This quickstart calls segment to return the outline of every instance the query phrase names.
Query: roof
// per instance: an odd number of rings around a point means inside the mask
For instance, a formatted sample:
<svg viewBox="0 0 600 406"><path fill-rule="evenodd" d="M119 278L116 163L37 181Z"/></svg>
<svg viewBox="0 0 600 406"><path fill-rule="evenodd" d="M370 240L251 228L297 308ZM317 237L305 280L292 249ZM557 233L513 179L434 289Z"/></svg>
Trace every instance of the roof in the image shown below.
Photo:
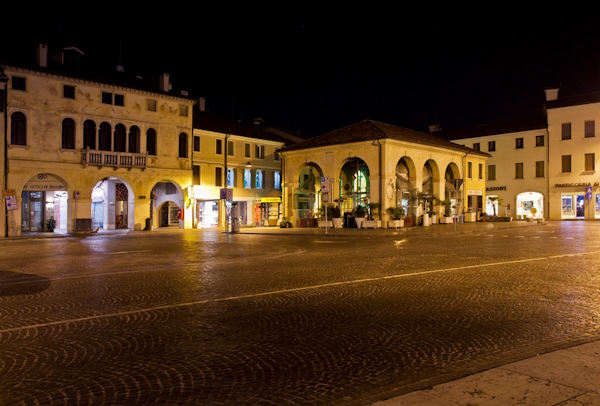
<svg viewBox="0 0 600 406"><path fill-rule="evenodd" d="M455 140L473 138L491 135L503 134L534 130L547 130L547 118L544 116L538 116L519 120L515 120L495 123L486 124L446 131L441 131L435 134L446 140Z"/></svg>
<svg viewBox="0 0 600 406"><path fill-rule="evenodd" d="M447 149L484 156L490 156L489 154L479 151L444 140L434 135L371 120L366 120L341 128L303 142L282 148L282 152L335 145L384 139L389 139L422 145Z"/></svg>
<svg viewBox="0 0 600 406"><path fill-rule="evenodd" d="M561 97L556 100L548 101L546 103L546 108L551 109L572 106L588 104L596 103L600 103L600 93L589 93L591 94L572 95L574 96Z"/></svg>
<svg viewBox="0 0 600 406"><path fill-rule="evenodd" d="M275 134L254 128L236 121L210 112L202 111L196 111L194 115L193 124L193 129L203 130L226 134L246 137L256 139L278 142L284 144L290 144L293 142L288 139L279 136Z"/></svg>

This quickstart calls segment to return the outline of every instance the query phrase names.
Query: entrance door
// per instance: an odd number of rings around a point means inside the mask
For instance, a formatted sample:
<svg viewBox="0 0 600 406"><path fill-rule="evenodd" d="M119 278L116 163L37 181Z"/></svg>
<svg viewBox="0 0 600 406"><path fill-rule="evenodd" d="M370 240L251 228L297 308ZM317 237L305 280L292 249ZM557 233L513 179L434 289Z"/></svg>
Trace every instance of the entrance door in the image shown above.
<svg viewBox="0 0 600 406"><path fill-rule="evenodd" d="M576 217L579 218L584 218L585 214L585 195L577 195L576 198Z"/></svg>
<svg viewBox="0 0 600 406"><path fill-rule="evenodd" d="M43 231L43 205L44 192L31 192L30 195L30 227L29 231Z"/></svg>

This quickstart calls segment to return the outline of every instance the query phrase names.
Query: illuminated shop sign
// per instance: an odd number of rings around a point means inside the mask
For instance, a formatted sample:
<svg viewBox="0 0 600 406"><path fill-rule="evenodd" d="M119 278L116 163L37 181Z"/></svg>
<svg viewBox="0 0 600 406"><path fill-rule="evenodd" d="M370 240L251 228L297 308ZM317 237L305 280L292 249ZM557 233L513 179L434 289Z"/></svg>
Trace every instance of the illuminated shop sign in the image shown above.
<svg viewBox="0 0 600 406"><path fill-rule="evenodd" d="M490 187L486 188L486 191L503 191L507 190L506 186L501 186L499 187Z"/></svg>
<svg viewBox="0 0 600 406"><path fill-rule="evenodd" d="M571 183L555 184L556 189L557 188L566 187L579 187L596 186L600 186L600 182L596 182L592 184L591 182L587 183L583 182L579 183Z"/></svg>

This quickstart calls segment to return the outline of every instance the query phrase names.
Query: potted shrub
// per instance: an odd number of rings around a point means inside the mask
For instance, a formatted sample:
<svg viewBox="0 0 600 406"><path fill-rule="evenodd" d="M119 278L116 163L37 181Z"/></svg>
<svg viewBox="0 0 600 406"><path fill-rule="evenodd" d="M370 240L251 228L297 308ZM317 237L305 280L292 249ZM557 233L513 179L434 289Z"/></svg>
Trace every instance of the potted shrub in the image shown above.
<svg viewBox="0 0 600 406"><path fill-rule="evenodd" d="M530 210L532 216L526 220L530 222L531 222L535 220L535 216L537 212L537 209L534 207L533 206Z"/></svg>
<svg viewBox="0 0 600 406"><path fill-rule="evenodd" d="M440 223L444 223L448 224L453 222L453 218L451 212L451 207L452 203L450 199L446 198L448 199L440 200L439 204L444 206L444 216L440 219Z"/></svg>
<svg viewBox="0 0 600 406"><path fill-rule="evenodd" d="M356 228L362 228L363 222L365 220L365 216L366 212L364 207L362 205L358 205L355 210L355 216Z"/></svg>
<svg viewBox="0 0 600 406"><path fill-rule="evenodd" d="M404 209L401 207L395 206L397 207L388 207L386 211L390 217L388 221L388 228L400 228L404 226L404 222L403 218L404 216Z"/></svg>
<svg viewBox="0 0 600 406"><path fill-rule="evenodd" d="M55 228L56 224L56 222L53 216L51 216L47 221L46 223L47 229L49 232L53 232Z"/></svg>
<svg viewBox="0 0 600 406"><path fill-rule="evenodd" d="M378 215L381 204L376 202L372 202L368 204L369 211L368 214L368 219L363 222L363 227L366 228L377 228L381 227L381 220L374 219L376 215Z"/></svg>
<svg viewBox="0 0 600 406"><path fill-rule="evenodd" d="M332 220L334 228L343 228L343 218L341 218L341 212L339 206L335 205L332 209Z"/></svg>

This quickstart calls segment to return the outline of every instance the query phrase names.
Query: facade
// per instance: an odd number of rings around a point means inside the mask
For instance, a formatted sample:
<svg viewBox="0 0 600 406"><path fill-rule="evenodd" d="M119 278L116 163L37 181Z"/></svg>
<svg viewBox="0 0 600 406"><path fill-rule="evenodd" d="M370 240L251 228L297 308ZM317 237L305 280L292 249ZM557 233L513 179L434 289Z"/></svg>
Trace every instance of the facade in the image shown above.
<svg viewBox="0 0 600 406"><path fill-rule="evenodd" d="M360 206L364 208L379 206L373 214L373 218L382 221L382 226L389 219L387 208L398 207L404 211L406 226L414 225L423 220L420 215L435 214L438 219L446 215L444 206L436 203L435 198L452 201L450 209L454 215L473 213L468 219L475 219L475 214L483 209L485 198L485 164L489 154L446 141L432 135L369 120L357 123L282 149L284 178L283 203L284 216L295 226L310 226L319 215L323 205L327 203L338 205L343 216L357 215Z"/></svg>
<svg viewBox="0 0 600 406"><path fill-rule="evenodd" d="M447 132L439 132L438 136L464 146L487 152L490 156L486 163L486 189L485 212L489 215L512 217L516 219L522 219L530 217L541 218L549 218L548 160L549 144L546 118L542 116L533 119L490 125L484 125ZM533 216L531 208L536 208Z"/></svg>
<svg viewBox="0 0 600 406"><path fill-rule="evenodd" d="M238 219L241 225L268 226L278 225L282 215L281 198L282 173L281 160L277 151L287 143L292 143L288 139L206 112L201 105L194 118L193 141L193 219L195 228L221 226L228 224L232 215ZM229 199L223 199L220 192L224 189L229 189Z"/></svg>
<svg viewBox="0 0 600 406"><path fill-rule="evenodd" d="M600 138L596 130L595 122L600 120L600 94L592 94L563 98L559 97L557 88L547 91L547 113L549 140L549 182L550 218L568 220L572 219L591 220L600 219L600 177L596 170L596 162L600 155Z"/></svg>
<svg viewBox="0 0 600 406"><path fill-rule="evenodd" d="M2 228L7 236L17 236L23 232L52 230L52 218L58 231L73 232L107 229L142 230L148 225L161 226L192 227L192 219L189 199L192 183L191 151L192 145L192 114L195 101L188 97L170 91L169 77L165 73L151 87L139 78L130 80L121 72L93 77L82 71L84 54L75 48L65 49L49 58L47 45L40 45L37 50L37 65L2 65L8 79L6 111L6 175L5 193L16 205L11 206Z"/></svg>

